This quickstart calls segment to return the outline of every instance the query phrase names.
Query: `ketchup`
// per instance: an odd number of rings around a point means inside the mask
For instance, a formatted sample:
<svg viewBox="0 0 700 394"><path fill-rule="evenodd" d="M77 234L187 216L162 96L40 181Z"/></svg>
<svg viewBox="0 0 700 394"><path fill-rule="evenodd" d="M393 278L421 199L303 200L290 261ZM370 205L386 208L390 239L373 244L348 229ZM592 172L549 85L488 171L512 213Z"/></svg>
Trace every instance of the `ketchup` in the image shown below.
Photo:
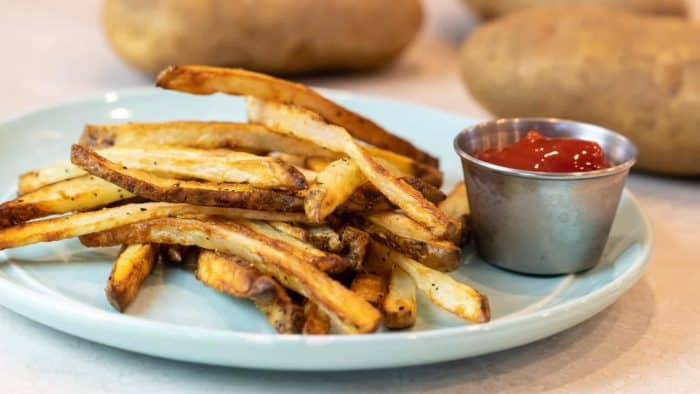
<svg viewBox="0 0 700 394"><path fill-rule="evenodd" d="M533 129L526 136L513 144L503 148L491 148L478 153L476 157L481 160L510 168L525 170L545 172L575 172L592 171L611 167L607 161L600 145L592 141L564 138L549 138L542 135Z"/></svg>

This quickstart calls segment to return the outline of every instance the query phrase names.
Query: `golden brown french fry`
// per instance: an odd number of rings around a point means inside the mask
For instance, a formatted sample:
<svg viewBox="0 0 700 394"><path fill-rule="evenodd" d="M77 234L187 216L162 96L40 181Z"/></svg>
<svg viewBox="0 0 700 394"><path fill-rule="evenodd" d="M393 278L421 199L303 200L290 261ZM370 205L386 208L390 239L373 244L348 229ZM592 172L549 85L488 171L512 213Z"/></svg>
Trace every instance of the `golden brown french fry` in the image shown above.
<svg viewBox="0 0 700 394"><path fill-rule="evenodd" d="M105 289L105 293L110 304L121 313L128 307L135 298L142 284L152 271L155 264L158 250L158 246L149 243L145 244L133 244L124 246L115 260Z"/></svg>
<svg viewBox="0 0 700 394"><path fill-rule="evenodd" d="M304 189L306 185L304 175L295 168L273 157L258 156L247 153L219 149L207 150L167 146L145 146L136 148L109 148L96 151L99 155L113 162L132 169L141 170L177 179L197 179L215 182L246 183L256 187L292 190ZM68 161L64 161L20 175L19 182L19 194L22 195L45 185L87 174L84 170Z"/></svg>
<svg viewBox="0 0 700 394"><path fill-rule="evenodd" d="M395 173L394 175L398 175L417 178L438 188L442 186L443 178L442 172L436 167L431 166L415 160L409 157L394 153L390 151L371 146L364 146L363 149L375 160L380 164Z"/></svg>
<svg viewBox="0 0 700 394"><path fill-rule="evenodd" d="M42 217L76 211L89 210L105 206L114 202L133 197L129 192L100 178L88 175L79 177L47 185L0 205L0 227L5 227Z"/></svg>
<svg viewBox="0 0 700 394"><path fill-rule="evenodd" d="M237 298L251 300L264 315L277 332L283 334L292 334L301 332L303 321L303 312L300 306L294 303L286 290L273 278L263 275L244 260L238 257L201 249L197 261L196 278L207 286Z"/></svg>
<svg viewBox="0 0 700 394"><path fill-rule="evenodd" d="M405 271L413 280L419 290L426 294L433 304L464 319L477 323L490 321L490 311L488 299L470 286L455 280L446 274L432 269L406 256L373 241L372 246L378 250L388 260Z"/></svg>
<svg viewBox="0 0 700 394"><path fill-rule="evenodd" d="M333 229L327 226L314 226L309 228L308 233L308 241L313 245L320 249L335 253L341 253L345 246L342 241L340 234Z"/></svg>
<svg viewBox="0 0 700 394"><path fill-rule="evenodd" d="M310 228L307 233L307 239L309 243L322 250L342 255L346 263L346 268L357 271L362 268L369 242L370 237L367 233L351 226L345 226L338 232L327 226L316 226Z"/></svg>
<svg viewBox="0 0 700 394"><path fill-rule="evenodd" d="M211 94L220 92L235 95L251 96L297 106L317 113L331 123L336 124L348 130L352 136L373 145L414 158L437 168L438 160L427 153L413 146L410 142L387 131L372 121L329 100L313 90L303 85L279 79L266 75L240 69L232 69L192 65L182 65L172 66L162 71L157 78L157 86L168 89L195 94Z"/></svg>
<svg viewBox="0 0 700 394"><path fill-rule="evenodd" d="M387 283L384 277L380 275L364 272L360 272L354 277L350 287L350 289L371 304L376 307L381 309L387 289Z"/></svg>
<svg viewBox="0 0 700 394"><path fill-rule="evenodd" d="M328 124L317 114L298 108L291 107L281 104L248 98L248 116L251 121L262 124L272 129L283 131L303 139L315 142L325 148L346 154L353 160L372 184L390 201L402 209L410 217L423 224L436 236L442 238L449 238L456 229L457 224L403 180L392 175L359 147L343 127Z"/></svg>
<svg viewBox="0 0 700 394"><path fill-rule="evenodd" d="M352 226L345 226L341 231L341 239L344 247L342 252L344 257L350 268L358 272L363 266L370 239L369 234Z"/></svg>
<svg viewBox="0 0 700 394"><path fill-rule="evenodd" d="M318 307L314 302L307 300L304 306L304 315L305 321L303 326L302 333L308 335L325 335L329 334L331 324L329 316Z"/></svg>
<svg viewBox="0 0 700 394"><path fill-rule="evenodd" d="M352 219L360 228L370 234L373 239L386 245L434 269L444 272L454 271L458 266L461 249L449 241L436 240L427 229L401 213L395 212L387 212L368 215L364 217L357 216Z"/></svg>
<svg viewBox="0 0 700 394"><path fill-rule="evenodd" d="M131 123L108 125L86 125L80 140L80 144L93 149L100 149L112 147L165 146L180 146L203 149L224 149L241 150L264 153L271 152L283 152L305 156L310 155L334 159L337 155L316 145L312 145L300 139L271 131L259 125L245 123L223 122L187 121L175 121L173 122Z"/></svg>
<svg viewBox="0 0 700 394"><path fill-rule="evenodd" d="M308 219L313 222L321 222L354 193L355 189L367 182L366 178L357 165L351 160L347 158L343 158L333 162L317 174L315 181L310 187L306 195L304 202L304 208Z"/></svg>
<svg viewBox="0 0 700 394"><path fill-rule="evenodd" d="M284 232L279 231L265 222L241 219L236 222L253 230L258 233L275 240L281 241L278 246L286 250L322 271L335 274L345 271L348 267L348 261L338 255L320 250L311 245L300 240L295 237Z"/></svg>
<svg viewBox="0 0 700 394"><path fill-rule="evenodd" d="M309 238L308 230L304 228L296 226L286 222L274 221L266 223L268 224L278 231L284 233L297 239L301 241L307 242Z"/></svg>
<svg viewBox="0 0 700 394"><path fill-rule="evenodd" d="M334 161L327 158L317 157L307 157L305 161L305 166L314 171L319 172L325 169L325 168Z"/></svg>
<svg viewBox="0 0 700 394"><path fill-rule="evenodd" d="M394 266L392 271L387 293L382 306L384 314L384 325L390 329L403 329L411 327L415 325L417 313L416 294L416 285L412 278L400 267Z"/></svg>
<svg viewBox="0 0 700 394"><path fill-rule="evenodd" d="M464 181L457 183L446 199L437 206L450 217L459 223L458 229L454 236L453 242L461 246L467 244L470 238L470 208L468 202L466 186Z"/></svg>
<svg viewBox="0 0 700 394"><path fill-rule="evenodd" d="M303 201L295 195L279 191L257 188L243 184L223 184L180 180L161 177L144 171L134 170L110 161L91 150L79 145L73 145L71 152L71 161L93 175L106 180L127 190L136 195L155 201L182 202L200 205L221 206L261 210L282 211L299 211L303 205Z"/></svg>
<svg viewBox="0 0 700 394"><path fill-rule="evenodd" d="M110 229L146 220L165 217L179 217L192 216L197 217L213 215L231 218L244 218L262 220L274 220L294 222L303 222L305 218L304 214L263 211L257 211L234 208L210 207L171 203L139 203L74 214L66 216L35 221L0 229L0 250L28 245L34 243L56 241Z"/></svg>
<svg viewBox="0 0 700 394"><path fill-rule="evenodd" d="M92 234L81 237L81 242L87 245L100 245L126 243L141 243L148 242L193 245L238 256L248 261L262 273L273 277L286 287L310 299L320 307L344 333L366 333L375 331L381 319L380 312L362 299L315 267L296 255L290 248L282 245L283 241L265 236L249 227L230 220L222 220L212 217L201 220L167 218L145 221L111 230L105 233Z"/></svg>

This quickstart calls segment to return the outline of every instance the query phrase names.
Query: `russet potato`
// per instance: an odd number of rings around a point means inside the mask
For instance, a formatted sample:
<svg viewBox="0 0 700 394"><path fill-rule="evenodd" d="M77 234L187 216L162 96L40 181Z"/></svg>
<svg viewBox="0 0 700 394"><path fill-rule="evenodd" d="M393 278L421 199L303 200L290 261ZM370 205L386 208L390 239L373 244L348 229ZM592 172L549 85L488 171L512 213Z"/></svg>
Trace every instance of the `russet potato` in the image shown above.
<svg viewBox="0 0 700 394"><path fill-rule="evenodd" d="M106 0L103 9L103 21L108 39L114 48L128 63L152 75L171 64L200 64L241 67L274 74L287 74L323 71L372 69L386 64L396 57L417 33L422 21L422 11L419 0L256 0L200 1L182 0Z"/></svg>
<svg viewBox="0 0 700 394"><path fill-rule="evenodd" d="M700 25L675 18L645 16L595 7L561 7L525 11L508 16L483 26L470 35L461 49L461 69L463 80L473 96L494 115L500 117L521 117L552 116L599 124L621 133L633 140L640 152L637 168L656 172L679 175L699 175L700 168Z"/></svg>
<svg viewBox="0 0 700 394"><path fill-rule="evenodd" d="M663 15L687 16L688 10L685 0L463 0L472 10L482 17L488 19L499 17L514 12L536 7L575 5L580 5L603 6L633 12Z"/></svg>

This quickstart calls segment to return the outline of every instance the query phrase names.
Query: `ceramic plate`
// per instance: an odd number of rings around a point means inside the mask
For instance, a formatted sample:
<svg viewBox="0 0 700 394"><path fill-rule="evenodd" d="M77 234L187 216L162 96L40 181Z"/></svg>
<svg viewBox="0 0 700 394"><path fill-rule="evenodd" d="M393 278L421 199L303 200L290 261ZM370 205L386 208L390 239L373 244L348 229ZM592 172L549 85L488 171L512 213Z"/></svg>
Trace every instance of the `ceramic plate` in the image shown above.
<svg viewBox="0 0 700 394"><path fill-rule="evenodd" d="M157 268L125 315L117 313L109 306L103 291L116 249L86 249L75 240L35 245L0 253L0 303L20 314L54 328L102 344L159 357L228 366L288 370L342 370L396 367L451 360L493 352L535 341L571 327L597 313L621 296L642 274L652 246L650 226L631 194L625 191L603 259L597 267L580 275L552 277L528 277L504 271L480 261L471 249L464 250L462 267L453 275L490 297L493 319L489 324L470 325L432 306L420 296L418 322L412 330L360 336L277 336L262 316L248 302L236 300L203 286L186 270ZM70 145L78 139L84 124L133 121L198 120L245 120L243 100L226 96L194 96L150 89L111 91L103 95L39 110L0 125L0 183L6 200L15 194L16 177L25 170L69 158ZM332 97L440 157L448 188L461 178L459 161L451 146L454 135L474 121L460 116L410 104L337 92L326 92Z"/></svg>

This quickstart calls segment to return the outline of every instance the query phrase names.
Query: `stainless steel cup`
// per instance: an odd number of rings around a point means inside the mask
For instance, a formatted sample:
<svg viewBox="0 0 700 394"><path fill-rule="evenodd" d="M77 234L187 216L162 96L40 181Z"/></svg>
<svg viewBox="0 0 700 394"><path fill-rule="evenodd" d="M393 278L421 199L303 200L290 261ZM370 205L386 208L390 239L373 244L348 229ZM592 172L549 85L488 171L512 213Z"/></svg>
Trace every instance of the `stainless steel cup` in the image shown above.
<svg viewBox="0 0 700 394"><path fill-rule="evenodd" d="M481 258L488 262L506 269L528 274L549 275L579 272L593 267L601 257L620 199L627 175L637 156L637 149L627 138L599 126L571 121L547 118L516 118L494 120L478 124L463 131L455 138L454 145L462 160L477 251ZM601 145L612 167L596 171L571 173L553 173L518 170L481 161L474 156L484 149L507 146L522 138L529 130L535 130L548 137L573 138L594 141Z"/></svg>

